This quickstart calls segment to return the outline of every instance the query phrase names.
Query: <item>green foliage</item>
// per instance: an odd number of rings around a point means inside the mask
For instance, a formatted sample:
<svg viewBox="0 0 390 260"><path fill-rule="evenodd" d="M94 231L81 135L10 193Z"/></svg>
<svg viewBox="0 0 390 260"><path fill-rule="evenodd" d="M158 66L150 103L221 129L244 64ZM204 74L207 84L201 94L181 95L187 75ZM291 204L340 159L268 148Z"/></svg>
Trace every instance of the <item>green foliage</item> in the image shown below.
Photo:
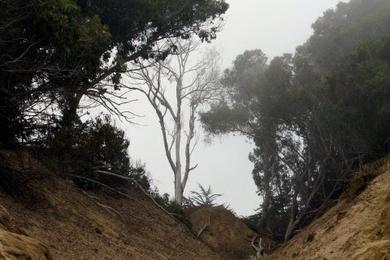
<svg viewBox="0 0 390 260"><path fill-rule="evenodd" d="M188 201L187 204L187 208L188 206L195 207L214 207L218 206L215 201L218 197L222 196L221 194L217 194L213 193L210 186L206 189L201 185L200 184L198 185L200 190L199 192L193 191L191 191L191 196L186 199Z"/></svg>
<svg viewBox="0 0 390 260"><path fill-rule="evenodd" d="M190 33L194 32L207 40L215 37L215 27L205 28L202 25L210 19L215 19L227 11L228 5L224 1L218 0L197 0L184 3L179 0L101 0L97 1L77 0L83 11L89 14L95 14L102 18L103 22L108 26L113 36L114 45L121 47L120 52L125 55L135 50L156 41L156 37L163 38L175 36L184 37L188 37ZM139 43L128 39L138 39ZM149 48L152 46L145 46Z"/></svg>
<svg viewBox="0 0 390 260"><path fill-rule="evenodd" d="M80 123L77 127L68 129L71 132L65 131L62 127L59 133L53 134L53 139L49 139L48 144L48 150L51 156L61 158L60 164L64 175L69 174L82 177L82 178L74 177L75 183L84 188L92 188L96 187L96 183L91 182L86 179L91 179L110 186L114 188L123 186L127 181L117 177L103 174L107 172L132 178L141 184L145 190L150 190L150 185L143 165L139 164L133 165L128 154L129 142L125 137L123 131L113 126L109 116L104 117L82 123Z"/></svg>
<svg viewBox="0 0 390 260"><path fill-rule="evenodd" d="M106 51L110 39L110 35L105 26L101 24L99 19L94 17L90 18L81 16L79 8L74 1L49 0L19 1L3 0L0 12L1 19L0 24L0 77L0 117L1 121L0 128L1 135L0 143L14 144L21 139L27 139L31 132L31 126L37 122L36 114L32 112L34 106L39 102L44 99L43 94L50 90L55 90L59 85L63 86L65 81L69 84L77 79L77 82L87 82L90 75L100 70L102 53Z"/></svg>
<svg viewBox="0 0 390 260"><path fill-rule="evenodd" d="M110 49L116 49L114 66L106 69L99 77L112 79L115 84L119 82L121 72L123 72L125 62L134 61L138 59L163 59L175 50L176 46L168 46L166 49L157 51L152 48L162 39L166 39L174 37L188 38L193 34L197 34L202 40L209 41L215 38L219 27L212 22L219 19L228 9L228 5L222 0L203 0L189 1L183 4L182 0L101 0L97 1L79 0L77 2L83 13L89 16L97 16L101 18L103 23L109 28L113 40Z"/></svg>
<svg viewBox="0 0 390 260"><path fill-rule="evenodd" d="M159 194L157 190L156 190L152 192L151 195L158 204L170 213L171 213L179 215L183 215L182 207L173 200L171 200L169 194L165 193L162 195Z"/></svg>
<svg viewBox="0 0 390 260"><path fill-rule="evenodd" d="M330 124L329 130L339 141L349 153L353 153L365 155L369 157L377 158L385 155L388 151L388 141L390 129L388 119L390 115L389 111L390 93L388 86L390 82L390 69L389 65L390 51L390 37L386 36L380 41L362 45L353 53L349 62L344 66L327 78L320 87L311 89L311 98L308 102L314 112L318 112L318 120L322 121L323 127ZM317 101L320 97L323 103L320 108ZM351 134L347 135L340 135L340 132L347 132Z"/></svg>
<svg viewBox="0 0 390 260"><path fill-rule="evenodd" d="M300 62L298 68L302 69L301 65L310 66L312 71L319 76L325 76L338 68L341 64L345 64L350 54L358 45L378 39L390 31L390 18L389 14L390 6L390 2L386 0L352 0L348 3L339 3L336 9L326 11L313 25L314 33L303 46L298 47L296 58Z"/></svg>
<svg viewBox="0 0 390 260"><path fill-rule="evenodd" d="M190 1L183 5L181 1L155 0L151 1L137 0L102 0L96 1L74 0L34 0L30 1L16 0L1 0L0 20L0 144L10 146L36 138L41 126L49 123L59 110L62 116L61 126L67 128L72 127L78 120L77 110L84 95L92 95L102 97L108 89L98 84L103 80L113 80L115 92L120 79L120 75L126 68L126 62L134 61L140 58L165 58L173 49L174 45L159 53L152 50L157 41L171 37L187 37L195 33L205 40L209 40L215 37L217 26L212 24L213 19L218 19L229 7L223 0L204 0Z"/></svg>
<svg viewBox="0 0 390 260"><path fill-rule="evenodd" d="M212 106L211 110L202 114L201 118L206 128L210 133L217 134L232 132L240 132L251 138L256 146L249 159L255 164L252 174L262 200L260 211L255 217L259 231L271 235L278 241L290 238L294 230L307 224L326 207L328 201L337 198L343 191L354 170L365 163L382 157L390 151L390 124L389 120L390 86L390 37L385 35L390 33L389 1L352 0L349 4L341 3L336 10L327 11L313 26L315 34L302 46L298 47L295 56L287 55L274 58L269 64L261 51L248 51L237 57L232 69L227 70L222 81L226 92L225 98Z"/></svg>
<svg viewBox="0 0 390 260"><path fill-rule="evenodd" d="M162 195L159 194L158 190L155 190L150 192L150 194L155 201L157 203L169 213L173 216L178 220L184 224L190 229L192 228L192 225L190 221L184 214L183 207L174 200L170 198L169 194L166 193Z"/></svg>
<svg viewBox="0 0 390 260"><path fill-rule="evenodd" d="M244 108L240 109L240 108L233 109L229 107L226 103L222 102L221 103L213 105L210 110L206 113L200 113L201 119L203 126L207 132L214 134L223 134L228 132L232 129L235 129L237 125L241 125L248 121L248 114Z"/></svg>

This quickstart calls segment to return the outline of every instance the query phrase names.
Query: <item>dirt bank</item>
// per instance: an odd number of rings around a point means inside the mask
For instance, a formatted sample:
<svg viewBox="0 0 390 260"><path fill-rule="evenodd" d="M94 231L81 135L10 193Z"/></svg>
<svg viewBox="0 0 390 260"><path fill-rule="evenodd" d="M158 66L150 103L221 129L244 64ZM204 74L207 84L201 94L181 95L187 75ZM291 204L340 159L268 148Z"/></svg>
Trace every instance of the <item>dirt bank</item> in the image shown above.
<svg viewBox="0 0 390 260"><path fill-rule="evenodd" d="M390 158L388 158L381 163L366 167L351 184L351 190L344 195L339 201L337 205L332 208L297 235L288 243L277 250L270 256L265 259L295 259L316 260L320 259L361 260L390 260ZM359 182L371 176L377 176L369 184L366 188Z"/></svg>

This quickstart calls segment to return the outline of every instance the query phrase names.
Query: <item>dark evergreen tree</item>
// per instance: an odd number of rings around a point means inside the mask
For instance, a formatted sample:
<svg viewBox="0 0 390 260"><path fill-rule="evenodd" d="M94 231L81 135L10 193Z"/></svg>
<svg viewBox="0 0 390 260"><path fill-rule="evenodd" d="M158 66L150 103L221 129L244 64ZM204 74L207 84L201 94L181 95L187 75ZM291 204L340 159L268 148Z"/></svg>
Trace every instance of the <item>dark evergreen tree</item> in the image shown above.
<svg viewBox="0 0 390 260"><path fill-rule="evenodd" d="M242 55L238 56L232 69L226 71L225 76L222 80L226 94L222 100L213 105L210 111L202 114L202 120L206 129L213 134L222 134L228 132L240 132L251 138L256 146L249 159L254 163L253 177L263 201L260 210L256 216L259 230L263 234L267 234L278 240L287 240L292 236L295 230L305 225L324 210L332 199L338 198L354 170L364 163L380 158L388 153L390 136L389 119L389 37L385 35L390 33L389 1L354 0L349 3L341 3L336 10L329 10L313 25L314 35L302 46L298 47L296 56L286 55L274 58L269 64L261 51L247 51Z"/></svg>

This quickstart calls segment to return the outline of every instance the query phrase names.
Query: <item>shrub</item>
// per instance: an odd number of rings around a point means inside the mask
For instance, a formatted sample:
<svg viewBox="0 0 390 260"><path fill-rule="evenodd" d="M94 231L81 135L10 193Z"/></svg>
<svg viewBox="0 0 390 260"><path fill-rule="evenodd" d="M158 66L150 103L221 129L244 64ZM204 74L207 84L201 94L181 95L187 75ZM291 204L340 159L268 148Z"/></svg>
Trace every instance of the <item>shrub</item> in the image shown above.
<svg viewBox="0 0 390 260"><path fill-rule="evenodd" d="M150 192L151 197L154 199L156 203L157 203L169 213L173 216L178 220L184 224L190 229L192 228L192 225L190 221L184 214L183 207L176 202L170 198L169 194L165 193L162 195L159 194L158 190L153 190L155 191Z"/></svg>
<svg viewBox="0 0 390 260"><path fill-rule="evenodd" d="M129 147L129 142L125 137L124 132L113 125L109 116L103 116L83 123L79 123L73 127L58 130L48 142L48 149L55 158L61 158L62 160L58 162L62 169L60 170L66 175L73 175L75 184L82 188L87 189L95 188L98 184L93 181L102 183L111 187L116 188L123 186L127 181L109 174L111 173L132 178L142 185L144 189L149 190L150 186L148 178L146 175L145 168L141 163L132 163L127 151Z"/></svg>
<svg viewBox="0 0 390 260"><path fill-rule="evenodd" d="M200 190L199 192L193 191L191 191L191 195L193 195L185 199L185 207L214 207L218 206L215 201L218 197L222 196L221 194L217 194L213 193L211 188L210 185L207 189L202 186L202 185L198 184Z"/></svg>

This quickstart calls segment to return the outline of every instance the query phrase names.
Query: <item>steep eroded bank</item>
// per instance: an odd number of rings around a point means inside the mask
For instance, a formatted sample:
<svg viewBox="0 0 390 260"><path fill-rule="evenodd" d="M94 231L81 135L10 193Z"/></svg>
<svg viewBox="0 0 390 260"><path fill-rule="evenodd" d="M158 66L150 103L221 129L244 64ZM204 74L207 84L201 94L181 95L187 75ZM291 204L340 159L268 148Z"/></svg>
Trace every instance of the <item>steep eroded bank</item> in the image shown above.
<svg viewBox="0 0 390 260"><path fill-rule="evenodd" d="M128 187L129 199L106 191L86 192L79 189L70 181L59 177L25 153L16 153L12 151L0 151L0 171L2 182L0 193L0 204L8 211L9 219L6 224L6 229L40 241L38 243L49 250L54 259L214 259L223 259L208 247L196 239L185 226L163 212L152 203L145 195L135 188Z"/></svg>
<svg viewBox="0 0 390 260"><path fill-rule="evenodd" d="M390 157L388 157L378 166L365 169L366 173L373 175L379 175L362 191L355 189L353 190L359 194L348 194L348 192L339 200L338 204L333 207L298 234L290 241L281 247L265 259L270 260L295 259L313 260L324 259L357 260L385 260L390 259Z"/></svg>

